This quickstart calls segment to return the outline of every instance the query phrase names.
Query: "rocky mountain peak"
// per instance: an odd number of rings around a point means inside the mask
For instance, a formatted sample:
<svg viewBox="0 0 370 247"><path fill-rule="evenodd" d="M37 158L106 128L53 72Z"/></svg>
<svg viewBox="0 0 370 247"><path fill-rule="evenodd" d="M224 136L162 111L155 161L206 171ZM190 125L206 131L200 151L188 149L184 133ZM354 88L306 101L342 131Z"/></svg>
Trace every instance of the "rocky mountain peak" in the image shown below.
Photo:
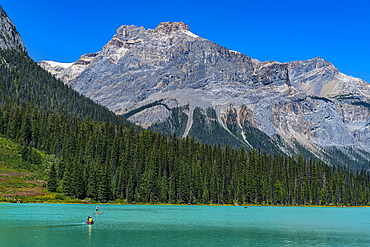
<svg viewBox="0 0 370 247"><path fill-rule="evenodd" d="M159 23L159 25L155 28L154 32L160 32L164 33L168 35L172 32L174 32L180 30L184 30L189 31L189 29L188 25L187 25L180 21L181 22L163 22Z"/></svg>
<svg viewBox="0 0 370 247"><path fill-rule="evenodd" d="M303 61L296 61L290 62L288 63L290 67L295 68L303 69L306 72L312 71L318 69L327 68L332 69L336 69L333 64L327 61L326 61L319 56L318 57L311 59Z"/></svg>
<svg viewBox="0 0 370 247"><path fill-rule="evenodd" d="M134 25L124 25L120 27L119 27L115 35L114 34L114 38L119 39L125 41L129 40L133 40L143 38L148 34L148 31L143 27L138 27Z"/></svg>
<svg viewBox="0 0 370 247"><path fill-rule="evenodd" d="M221 140L238 146L242 143L249 147L264 148L276 145L290 155L299 152L301 146L317 157L324 158L326 148L336 147L356 148L370 152L370 111L368 105L370 98L370 85L359 79L344 75L330 63L319 57L304 61L281 63L274 61L259 61L237 52L229 50L190 32L188 26L181 22L161 22L154 30L132 25L121 26L115 35L100 52L82 55L78 61L61 71L57 76L76 91L107 107L118 114L123 114L128 120L147 128L169 134L175 134L180 136L193 135L203 141ZM59 72L60 67L53 67L49 60L43 67L52 73ZM263 145L258 144L257 139L264 141ZM370 154L363 159L370 160Z"/></svg>
<svg viewBox="0 0 370 247"><path fill-rule="evenodd" d="M317 57L306 61L309 63L310 63L317 68L330 67L328 66L334 67L333 64L327 61L326 61L319 56Z"/></svg>
<svg viewBox="0 0 370 247"><path fill-rule="evenodd" d="M315 96L335 98L339 97L342 95L356 95L357 98L366 101L370 95L370 85L359 78L355 78L342 73L331 63L319 57L318 57L304 61L295 61L286 63L288 66L289 74L289 78L292 86L302 91Z"/></svg>
<svg viewBox="0 0 370 247"><path fill-rule="evenodd" d="M0 49L9 49L16 48L20 47L23 51L25 48L21 38L14 25L7 15L5 11L3 10L1 6L0 7Z"/></svg>

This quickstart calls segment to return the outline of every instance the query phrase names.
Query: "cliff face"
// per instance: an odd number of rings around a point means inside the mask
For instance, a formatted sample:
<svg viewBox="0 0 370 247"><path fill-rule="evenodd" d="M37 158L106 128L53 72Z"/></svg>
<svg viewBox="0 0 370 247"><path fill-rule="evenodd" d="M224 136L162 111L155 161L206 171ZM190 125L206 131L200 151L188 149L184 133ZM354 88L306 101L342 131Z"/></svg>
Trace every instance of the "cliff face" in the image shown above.
<svg viewBox="0 0 370 247"><path fill-rule="evenodd" d="M305 61L296 61L287 63L289 71L289 76L292 86L302 91L313 95L332 98L339 97L346 95L351 95L363 100L369 99L370 95L370 85L359 78L356 78L343 74L329 62L325 61L322 58L319 57Z"/></svg>
<svg viewBox="0 0 370 247"><path fill-rule="evenodd" d="M189 134L194 135L202 141L214 144L218 142L231 143L236 146L260 148L273 152L281 150L287 154L310 153L331 163L333 149L344 152L353 159L361 159L363 163L369 162L370 142L370 85L362 80L342 74L330 63L319 58L282 64L274 61L260 62L240 53L229 50L190 32L188 26L181 22L162 22L155 30L125 25L119 28L111 40L97 53L84 55L70 67L63 69L57 77L79 92L119 114L126 116L131 121L154 130L185 136Z"/></svg>
<svg viewBox="0 0 370 247"><path fill-rule="evenodd" d="M4 49L3 50L15 48L17 49L19 48L23 50L25 50L25 48L21 38L14 25L5 12L0 5L0 49Z"/></svg>

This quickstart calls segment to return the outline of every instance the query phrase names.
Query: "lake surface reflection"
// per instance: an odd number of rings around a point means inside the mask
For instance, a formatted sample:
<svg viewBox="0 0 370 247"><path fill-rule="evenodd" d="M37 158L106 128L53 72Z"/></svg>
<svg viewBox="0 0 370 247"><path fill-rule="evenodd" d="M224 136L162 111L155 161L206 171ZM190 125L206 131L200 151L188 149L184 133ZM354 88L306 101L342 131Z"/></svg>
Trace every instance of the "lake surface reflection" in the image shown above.
<svg viewBox="0 0 370 247"><path fill-rule="evenodd" d="M99 204L99 211L105 213L100 215L93 215L96 205L66 204L14 204L0 203L0 246L150 246L296 246L370 246L370 208L280 207L257 207L215 206L184 206L110 205ZM90 214L94 219L95 225L90 225L83 224Z"/></svg>

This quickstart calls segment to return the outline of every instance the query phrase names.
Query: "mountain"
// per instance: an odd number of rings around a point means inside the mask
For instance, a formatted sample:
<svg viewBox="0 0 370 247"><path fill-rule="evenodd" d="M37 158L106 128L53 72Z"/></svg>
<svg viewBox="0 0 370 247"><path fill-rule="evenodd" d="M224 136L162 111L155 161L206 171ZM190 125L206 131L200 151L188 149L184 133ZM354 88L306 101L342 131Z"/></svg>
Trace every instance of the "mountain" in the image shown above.
<svg viewBox="0 0 370 247"><path fill-rule="evenodd" d="M25 48L21 38L14 25L7 15L5 11L0 7L0 49L6 50L7 49L18 48L22 50L25 50Z"/></svg>
<svg viewBox="0 0 370 247"><path fill-rule="evenodd" d="M130 25L121 26L111 40L104 46L100 52L82 55L79 60L61 71L57 77L75 90L133 122L149 129L179 136L193 135L204 143L215 144L219 142L224 146L228 143L235 147L260 148L270 153L303 154L307 157L318 157L333 165L339 164L370 168L370 85L362 80L342 74L330 63L319 57L310 60L281 63L273 61L260 62L238 52L229 50L190 32L188 26L181 22L162 22L154 29L147 29ZM42 61L40 65L47 69L48 62Z"/></svg>
<svg viewBox="0 0 370 247"><path fill-rule="evenodd" d="M260 129L259 117L264 115L290 119L283 113L275 112L279 109L264 99L268 98L288 108L293 100L292 111L308 98L292 87L288 78L288 65L274 62L260 63L245 56L227 54L228 50L206 42L198 49L208 48L210 59L213 64L205 66L203 72L187 74L184 80L189 84L178 84L169 76L176 88L158 92L174 97L159 98L128 111L125 115L133 118L147 115L149 120L157 123L154 127L176 133L190 133L184 138L177 138L175 134L168 137L152 131L139 128L75 91L37 65L22 47L0 49L0 167L4 176L0 189L0 194L19 198L29 202L40 202L54 199L70 198L64 202L98 202L138 203L209 204L244 204L277 205L370 205L370 176L363 168L358 172L340 167L335 169L316 159L306 159L301 155L290 157L283 155L269 155L262 150L253 149L247 153L245 148L203 144L188 135L196 135L203 140L257 147L279 153L287 142L279 136L271 138ZM161 25L160 37L172 32L186 39L197 38L182 24L168 28L166 23ZM187 77L197 75L200 79L204 73L220 81L204 81L204 86L194 83ZM232 96L234 101L219 105L210 103ZM219 64L233 68L236 74L223 72ZM161 71L154 71L155 66L167 66L158 60L153 69L153 77L160 75ZM51 196L31 197L37 194L46 193L45 184ZM240 79L229 86L227 77ZM319 102L330 102L327 98L315 96ZM272 105L275 110L256 112L255 109L269 109ZM208 95L200 91L212 85ZM205 55L199 49L197 56L201 58ZM187 97L180 94L178 89L188 93ZM47 185L38 179L47 177ZM81 74L87 67L80 64ZM139 72L134 66L129 72ZM242 89L252 90L243 95ZM238 101L237 92L244 96ZM184 53L194 57L188 49ZM245 104L247 98L253 108ZM175 61L172 65L182 69ZM23 169L35 172L24 172L17 169ZM95 58L89 58L92 66ZM238 66L245 66L245 71L241 70ZM259 108L256 102L265 104ZM141 101L134 95L133 100ZM74 70L78 65L70 65ZM301 148L297 142L294 147ZM182 61L182 55L176 58ZM171 75L176 75L175 68ZM89 56L84 56L86 62Z"/></svg>

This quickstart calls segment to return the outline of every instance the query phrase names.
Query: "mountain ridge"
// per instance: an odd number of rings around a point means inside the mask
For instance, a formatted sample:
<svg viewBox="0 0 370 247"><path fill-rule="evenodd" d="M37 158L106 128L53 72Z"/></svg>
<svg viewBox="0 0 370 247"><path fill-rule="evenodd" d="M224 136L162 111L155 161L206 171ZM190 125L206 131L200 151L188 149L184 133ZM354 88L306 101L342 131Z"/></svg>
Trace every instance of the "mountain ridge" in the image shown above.
<svg viewBox="0 0 370 247"><path fill-rule="evenodd" d="M334 147L341 149L351 147L368 163L370 148L370 114L366 104L370 102L370 85L362 80L342 74L330 63L319 57L304 61L281 63L273 61L260 62L238 52L233 51L190 33L188 26L181 22L163 22L155 29L124 25L119 28L111 40L97 53L82 55L78 61L68 68L64 69L57 77L82 94L107 107L120 115L132 113L128 119L144 127L170 134L176 132L183 136L191 133L204 142L211 139L215 129L223 129L230 140L234 138L247 147L254 141L252 136L246 139L246 133L254 133L258 130L265 134L267 142L280 148L284 153L292 155L300 152L298 145L321 160L330 155L326 149ZM194 117L203 123L194 122ZM182 132L177 132L181 125Z"/></svg>

